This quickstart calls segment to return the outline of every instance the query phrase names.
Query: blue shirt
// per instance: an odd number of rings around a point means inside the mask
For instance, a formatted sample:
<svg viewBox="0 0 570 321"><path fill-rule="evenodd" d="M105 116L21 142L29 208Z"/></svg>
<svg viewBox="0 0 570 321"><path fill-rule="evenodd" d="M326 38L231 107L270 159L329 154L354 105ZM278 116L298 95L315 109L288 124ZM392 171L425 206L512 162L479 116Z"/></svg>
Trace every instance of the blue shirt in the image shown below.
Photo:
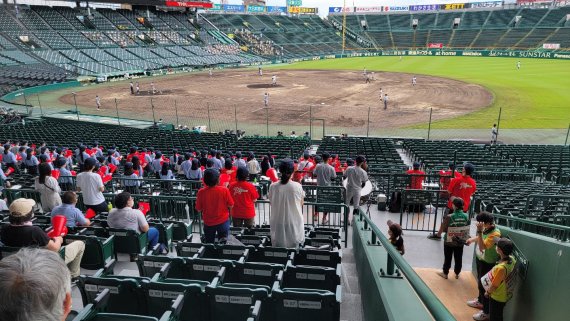
<svg viewBox="0 0 570 321"><path fill-rule="evenodd" d="M3 153L2 155L3 157L2 162L6 164L15 164L16 162L16 158L14 154L10 151L7 152L9 153Z"/></svg>
<svg viewBox="0 0 570 321"><path fill-rule="evenodd" d="M138 180L139 177L134 173L129 176L122 176L125 178L129 178L124 180L123 181L123 185L126 186L132 187L133 186L140 186L141 184L140 180Z"/></svg>
<svg viewBox="0 0 570 321"><path fill-rule="evenodd" d="M213 160L214 164L213 168L218 169L216 170L220 170L224 167L223 166L222 160L219 159L214 157L214 158L211 159Z"/></svg>
<svg viewBox="0 0 570 321"><path fill-rule="evenodd" d="M25 166L35 166L39 165L39 162L36 156L32 155L28 161L27 156L23 158L23 161L22 161Z"/></svg>
<svg viewBox="0 0 570 321"><path fill-rule="evenodd" d="M64 215L67 220L66 227L74 227L79 225L83 225L87 224L87 220L81 211L72 204L63 204L55 207L51 212L51 216L53 217L57 215Z"/></svg>
<svg viewBox="0 0 570 321"><path fill-rule="evenodd" d="M59 183L67 184L68 183L73 183L73 178L70 176L72 176L71 171L64 167L60 167L59 170L60 172Z"/></svg>

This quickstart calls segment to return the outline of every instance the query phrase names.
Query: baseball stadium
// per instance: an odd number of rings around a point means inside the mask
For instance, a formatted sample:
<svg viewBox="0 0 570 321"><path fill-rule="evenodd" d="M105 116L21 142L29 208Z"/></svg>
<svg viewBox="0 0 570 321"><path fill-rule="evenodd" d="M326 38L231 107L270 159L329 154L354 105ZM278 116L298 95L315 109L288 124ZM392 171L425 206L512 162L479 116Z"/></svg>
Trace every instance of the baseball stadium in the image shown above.
<svg viewBox="0 0 570 321"><path fill-rule="evenodd" d="M63 0L1 0L0 11L0 320L321 321L379 321L468 320L550 321L567 319L570 314L570 24L570 1L562 0L198 0L194 1L130 0L67 1Z"/></svg>

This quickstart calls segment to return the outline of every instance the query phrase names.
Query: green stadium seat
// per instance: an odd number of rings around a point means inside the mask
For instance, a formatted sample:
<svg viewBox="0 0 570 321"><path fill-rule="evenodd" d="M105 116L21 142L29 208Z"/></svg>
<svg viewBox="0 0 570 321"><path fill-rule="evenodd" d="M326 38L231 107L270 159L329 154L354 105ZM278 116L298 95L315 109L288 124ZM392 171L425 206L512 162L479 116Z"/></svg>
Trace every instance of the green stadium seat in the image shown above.
<svg viewBox="0 0 570 321"><path fill-rule="evenodd" d="M280 288L302 288L323 290L327 290L335 293L341 282L341 265L339 264L335 270L335 268L308 266L298 266L288 265L283 273L283 277Z"/></svg>
<svg viewBox="0 0 570 321"><path fill-rule="evenodd" d="M109 235L115 235L115 253L123 253L133 255L137 255L146 252L148 245L147 233L141 233L139 235L136 231L124 229L119 229L109 228L108 231Z"/></svg>
<svg viewBox="0 0 570 321"><path fill-rule="evenodd" d="M157 273L159 273L165 264L169 263L170 266L168 274L170 278L184 278L185 273L184 270L184 266L185 262L183 258L177 257L160 256L156 255L152 255L152 252L150 252L145 255L139 255L137 259L137 264L140 276L147 277L153 277Z"/></svg>
<svg viewBox="0 0 570 321"><path fill-rule="evenodd" d="M260 246L254 251L250 252L247 262L261 262L277 264L286 265L289 260L293 260L295 256L296 250L292 249L276 247L266 247Z"/></svg>
<svg viewBox="0 0 570 321"><path fill-rule="evenodd" d="M323 290L297 289L290 288L288 289L280 289L276 284L272 290L272 300L274 303L274 321L288 321L292 320L299 321L310 321L314 320L327 321L338 321L340 318L340 311L341 295L340 288L335 293Z"/></svg>
<svg viewBox="0 0 570 321"><path fill-rule="evenodd" d="M148 311L151 316L160 316L164 311L168 310L174 299L181 295L185 298L181 307L179 320L184 321L194 321L209 320L208 300L201 284L195 283L188 280L176 280L162 279L158 274L148 283L143 284L143 288L146 290L148 306Z"/></svg>
<svg viewBox="0 0 570 321"><path fill-rule="evenodd" d="M251 306L256 304L256 300L261 302L261 320L270 320L269 318L264 319L262 315L270 315L264 311L264 302L267 302L269 298L269 291L254 285L238 284L220 284L220 281L217 277L206 289L210 302L210 321L245 320L249 317Z"/></svg>
<svg viewBox="0 0 570 321"><path fill-rule="evenodd" d="M302 265L321 266L333 268L336 268L339 263L340 265L342 256L341 252L322 251L318 250L306 249L301 248L295 256L293 263L293 265Z"/></svg>
<svg viewBox="0 0 570 321"><path fill-rule="evenodd" d="M115 254L114 247L114 235L107 238L100 238L95 236L91 236L76 234L67 234L64 239L65 244L75 241L83 241L85 244L85 248L80 267L91 270L96 270L104 267L109 262L112 260Z"/></svg>

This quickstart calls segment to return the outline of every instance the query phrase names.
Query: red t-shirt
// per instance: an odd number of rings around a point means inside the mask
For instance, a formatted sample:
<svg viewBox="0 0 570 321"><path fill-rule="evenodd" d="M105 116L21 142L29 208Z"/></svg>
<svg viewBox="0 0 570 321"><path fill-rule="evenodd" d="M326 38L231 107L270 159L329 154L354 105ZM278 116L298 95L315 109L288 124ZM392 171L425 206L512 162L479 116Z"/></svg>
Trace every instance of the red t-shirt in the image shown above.
<svg viewBox="0 0 570 321"><path fill-rule="evenodd" d="M448 190L450 194L450 198L447 205L450 208L452 208L451 196L458 197L462 198L464 202L464 206L463 211L466 212L468 211L470 203L470 199L472 195L476 190L476 182L469 176L460 176L462 177L455 178L451 180Z"/></svg>
<svg viewBox="0 0 570 321"><path fill-rule="evenodd" d="M234 202L228 189L220 186L210 187L207 186L199 190L197 194L196 206L196 210L201 211L204 222L205 225L210 226L218 225L226 222L229 218L229 212L228 208L234 205Z"/></svg>
<svg viewBox="0 0 570 321"><path fill-rule="evenodd" d="M458 171L454 171L454 177L441 177L440 179L441 189L444 190L448 190L449 185L452 178L462 177L461 176L461 175ZM451 171L449 170L441 170L439 173L440 176L451 176Z"/></svg>
<svg viewBox="0 0 570 321"><path fill-rule="evenodd" d="M231 170L228 170L224 168L220 170L221 174L225 174L229 175L229 182L232 183L238 180L237 179L236 177L237 175L237 167L233 166Z"/></svg>
<svg viewBox="0 0 570 321"><path fill-rule="evenodd" d="M279 179L276 170L273 168L271 168L267 170L266 175L270 179L272 183L279 181Z"/></svg>
<svg viewBox="0 0 570 321"><path fill-rule="evenodd" d="M256 187L252 184L248 182L244 181L238 181L231 184L229 188L230 193L234 201L234 206L232 210L232 217L237 218L245 219L249 219L255 217L255 207L254 203L259 197Z"/></svg>
<svg viewBox="0 0 570 321"><path fill-rule="evenodd" d="M410 189L422 189L422 184L424 180L424 176L412 176L410 182L409 190ZM425 175L425 172L424 172L420 170L409 170L405 172L407 173L405 174Z"/></svg>

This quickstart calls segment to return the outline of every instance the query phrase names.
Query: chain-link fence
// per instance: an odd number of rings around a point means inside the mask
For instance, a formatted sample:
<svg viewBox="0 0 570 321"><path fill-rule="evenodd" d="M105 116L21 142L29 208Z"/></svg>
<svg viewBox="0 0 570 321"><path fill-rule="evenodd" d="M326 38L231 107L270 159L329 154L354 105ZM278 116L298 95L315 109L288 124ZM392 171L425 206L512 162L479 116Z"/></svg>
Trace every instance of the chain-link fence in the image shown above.
<svg viewBox="0 0 570 321"><path fill-rule="evenodd" d="M397 104L389 105L386 110L380 103L376 106L360 106L345 108L323 104L309 105L298 104L293 101L278 103L270 102L266 105L262 102L255 106L251 106L243 102L230 100L226 103L204 101L190 97L186 99L175 98L157 93L125 98L87 97L80 92L59 99L54 103L50 100L49 107L42 103L42 95L18 96L14 102L22 105L15 107L31 116L39 116L68 111L116 119L112 123L120 123L120 119L131 119L173 124L175 127L182 126L192 127L205 126L208 131L215 132L241 130L247 135L275 136L281 133L286 136L294 133L299 136L307 132L315 139L319 139L326 135L376 136L387 137L407 137L433 139L470 139L484 142L492 140L492 126L496 123L497 141L507 143L544 144L569 144L570 127L557 129L541 129L531 128L505 129L501 128L501 119L508 119L512 116L498 108L495 118L489 120L489 128L450 128L449 124L442 124L438 121L449 118L449 114L434 108L425 108L419 111L414 110L414 118L404 117L413 111Z"/></svg>

